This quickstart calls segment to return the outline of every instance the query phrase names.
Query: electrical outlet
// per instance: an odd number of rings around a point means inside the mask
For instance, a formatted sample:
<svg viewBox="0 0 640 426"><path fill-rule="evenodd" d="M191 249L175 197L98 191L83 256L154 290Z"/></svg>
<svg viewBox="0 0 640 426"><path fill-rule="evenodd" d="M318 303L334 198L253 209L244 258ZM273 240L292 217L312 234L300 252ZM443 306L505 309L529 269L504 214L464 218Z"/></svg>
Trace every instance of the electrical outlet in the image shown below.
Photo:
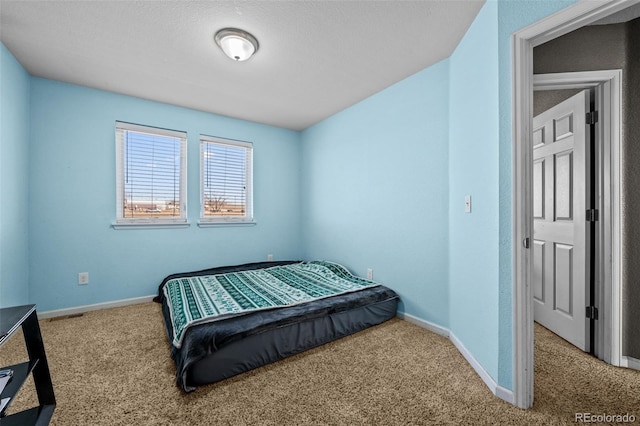
<svg viewBox="0 0 640 426"><path fill-rule="evenodd" d="M267 259L269 261L273 261L273 254L268 254Z"/></svg>
<svg viewBox="0 0 640 426"><path fill-rule="evenodd" d="M373 270L370 268L368 268L367 271L367 278L368 280L372 280L373 278Z"/></svg>
<svg viewBox="0 0 640 426"><path fill-rule="evenodd" d="M87 272L82 272L78 274L78 285L87 285L89 282L89 273Z"/></svg>

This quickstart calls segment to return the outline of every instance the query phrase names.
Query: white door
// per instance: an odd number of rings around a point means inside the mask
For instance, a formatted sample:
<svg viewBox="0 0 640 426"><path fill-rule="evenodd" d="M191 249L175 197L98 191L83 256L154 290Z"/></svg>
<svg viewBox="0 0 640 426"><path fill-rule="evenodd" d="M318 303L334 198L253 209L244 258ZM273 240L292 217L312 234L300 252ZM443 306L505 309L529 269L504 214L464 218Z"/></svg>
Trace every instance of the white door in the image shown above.
<svg viewBox="0 0 640 426"><path fill-rule="evenodd" d="M590 237L587 215L589 187L589 152L590 130L586 123L586 114L590 109L590 92L585 90L537 116L533 119L533 196L534 237L533 250L534 272L533 277L534 317L536 321L584 351L589 350L590 324L584 311L589 304L589 285Z"/></svg>

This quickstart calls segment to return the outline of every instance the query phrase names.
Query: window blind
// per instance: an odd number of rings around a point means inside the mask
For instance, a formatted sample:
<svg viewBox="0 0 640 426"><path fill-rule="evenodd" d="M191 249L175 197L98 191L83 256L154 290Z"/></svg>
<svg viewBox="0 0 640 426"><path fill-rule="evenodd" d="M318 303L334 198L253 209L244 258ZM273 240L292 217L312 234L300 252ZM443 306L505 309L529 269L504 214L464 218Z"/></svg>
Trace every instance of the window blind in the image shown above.
<svg viewBox="0 0 640 426"><path fill-rule="evenodd" d="M125 123L116 122L116 137L118 156L118 180L117 185L118 197L117 204L119 222L176 222L186 221L185 201L186 133Z"/></svg>
<svg viewBox="0 0 640 426"><path fill-rule="evenodd" d="M201 136L201 221L253 221L252 202L252 143L236 141L205 136Z"/></svg>

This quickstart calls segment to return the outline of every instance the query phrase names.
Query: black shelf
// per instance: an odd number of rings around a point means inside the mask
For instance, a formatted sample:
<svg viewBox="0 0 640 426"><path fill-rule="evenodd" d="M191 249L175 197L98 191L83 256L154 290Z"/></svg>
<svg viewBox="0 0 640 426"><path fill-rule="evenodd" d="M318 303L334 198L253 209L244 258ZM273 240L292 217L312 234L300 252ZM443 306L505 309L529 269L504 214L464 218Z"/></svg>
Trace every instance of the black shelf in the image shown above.
<svg viewBox="0 0 640 426"><path fill-rule="evenodd" d="M31 313L35 312L35 305L25 305L23 306L19 306L0 309L0 347L8 339L10 335L14 333L28 317Z"/></svg>
<svg viewBox="0 0 640 426"><path fill-rule="evenodd" d="M39 360L31 360L26 362L10 366L4 367L3 368L8 368L13 370L13 376L11 381L6 386L0 395L0 400L8 397L12 398L0 413L0 418L2 418L13 400L14 397L20 389Z"/></svg>
<svg viewBox="0 0 640 426"><path fill-rule="evenodd" d="M18 425L22 426L33 425L48 425L55 409L55 398L49 370L36 312L35 305L20 306L0 309L0 347L21 326L23 330L23 335L29 357L28 361L14 365L5 367L13 370L13 375L11 380L2 391L0 399L11 398L7 405L0 413L0 425L5 426ZM33 375L39 406L17 413L5 416L6 411L24 383L31 373Z"/></svg>
<svg viewBox="0 0 640 426"><path fill-rule="evenodd" d="M48 425L52 417L56 405L41 405L6 417L0 418L0 425L5 426Z"/></svg>

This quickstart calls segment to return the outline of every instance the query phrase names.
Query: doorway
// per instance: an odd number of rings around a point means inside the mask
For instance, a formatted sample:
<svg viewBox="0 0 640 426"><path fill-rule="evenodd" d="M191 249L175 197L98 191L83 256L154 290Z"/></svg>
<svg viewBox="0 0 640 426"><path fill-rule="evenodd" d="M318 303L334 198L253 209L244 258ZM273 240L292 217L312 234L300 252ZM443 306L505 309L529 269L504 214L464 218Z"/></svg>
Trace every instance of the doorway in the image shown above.
<svg viewBox="0 0 640 426"><path fill-rule="evenodd" d="M513 191L514 195L513 208L514 302L513 306L514 352L514 403L521 408L530 408L533 403L533 260L530 245L533 232L532 204L533 154L532 127L533 47L541 44L626 8L637 2L612 0L605 3L580 2L518 32L513 35L514 54L513 59ZM611 134L611 145L601 153L606 162L609 173L602 173L602 180L609 179L611 191L601 198L609 197L608 212L602 211L602 217L607 219L596 233L596 238L602 239L599 256L610 260L597 274L610 273L610 291L597 295L607 308L604 313L608 320L601 321L598 326L603 337L600 342L596 342L596 348L603 348L602 358L615 365L619 365L620 353L620 274L621 268L620 245L620 214L619 210L620 184L620 164L619 149L620 135L614 135L612 128L603 125L601 131ZM619 115L620 86L618 77L617 90L611 90L610 99L601 98L601 102L610 102L610 113ZM608 84L610 88L616 85L615 78L610 78ZM610 352L606 353L607 346L601 344L608 340Z"/></svg>
<svg viewBox="0 0 640 426"><path fill-rule="evenodd" d="M597 212L591 224L592 251L591 256L592 266L589 271L591 275L590 301L588 305L593 307L592 318L585 318L590 329L589 338L591 342L588 352L606 362L615 365L619 365L620 329L620 314L620 281L619 270L621 261L619 252L620 216L619 206L620 198L620 180L619 176L621 135L621 90L622 70L606 70L584 72L541 74L533 76L533 88L536 93L544 93L562 91L570 93L589 90L593 99L593 109L598 113L592 128L592 138L594 142L592 153L591 208Z"/></svg>
<svg viewBox="0 0 640 426"><path fill-rule="evenodd" d="M595 156L597 113L594 108L592 89L584 89L553 105L533 117L533 210L534 232L532 241L533 259L533 300L535 321L585 352L593 353L593 323L597 317L597 308L591 303L595 283L592 277L595 266L595 242L593 238L598 210L594 208L595 198Z"/></svg>

